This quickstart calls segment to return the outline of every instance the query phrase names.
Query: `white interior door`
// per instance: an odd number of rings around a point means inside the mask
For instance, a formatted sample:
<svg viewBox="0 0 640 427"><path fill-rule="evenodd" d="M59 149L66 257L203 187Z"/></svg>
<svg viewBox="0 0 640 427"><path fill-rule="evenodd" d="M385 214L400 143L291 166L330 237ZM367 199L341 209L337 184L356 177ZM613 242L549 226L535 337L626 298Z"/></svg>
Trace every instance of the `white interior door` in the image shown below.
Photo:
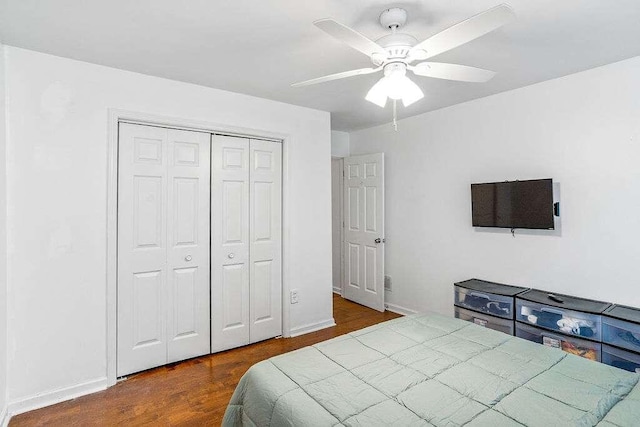
<svg viewBox="0 0 640 427"><path fill-rule="evenodd" d="M282 273L281 264L282 242L282 194L282 147L280 143L260 140L250 140L250 296L250 342L255 342L282 335Z"/></svg>
<svg viewBox="0 0 640 427"><path fill-rule="evenodd" d="M344 158L344 195L345 277L343 295L347 299L380 311L384 311L384 153L365 155Z"/></svg>
<svg viewBox="0 0 640 427"><path fill-rule="evenodd" d="M168 296L167 328L168 338L167 360L169 363L209 353L210 345L210 310L209 295L210 283L209 272L210 220L209 216L210 202L210 134L188 131L168 130L168 158L169 162L168 185L167 237L168 245L167 270Z"/></svg>
<svg viewBox="0 0 640 427"><path fill-rule="evenodd" d="M200 237L208 234L209 143L207 134L171 130L143 125L119 124L118 233L118 316L117 375L120 376L165 364L169 361L198 356L207 353L209 336L208 307L199 301L209 293L209 241Z"/></svg>
<svg viewBox="0 0 640 427"><path fill-rule="evenodd" d="M167 359L166 329L166 234L167 140L166 129L120 124L119 129L119 160L118 207L118 277L117 308L118 313L117 374L119 376L165 364Z"/></svg>
<svg viewBox="0 0 640 427"><path fill-rule="evenodd" d="M214 352L249 344L250 340L249 246L249 139L213 135L212 141L211 229L212 233L211 250L211 312L212 331L211 350Z"/></svg>

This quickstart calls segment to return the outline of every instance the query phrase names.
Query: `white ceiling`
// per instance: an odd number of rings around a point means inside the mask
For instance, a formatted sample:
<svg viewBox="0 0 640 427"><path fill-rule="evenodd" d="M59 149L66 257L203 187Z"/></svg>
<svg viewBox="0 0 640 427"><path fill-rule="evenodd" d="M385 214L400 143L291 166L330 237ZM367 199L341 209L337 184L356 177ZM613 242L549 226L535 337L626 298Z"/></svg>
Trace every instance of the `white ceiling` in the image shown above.
<svg viewBox="0 0 640 427"><path fill-rule="evenodd" d="M382 109L365 101L363 96L380 75L361 76L309 87L291 88L290 83L370 65L368 58L336 41L313 26L313 20L331 17L374 39L386 34L376 21L379 13L389 6L401 6L409 11L409 20L404 30L421 40L451 25L498 4L500 0L441 0L417 1L351 0L58 0L0 0L0 30L3 43L94 63L257 96L332 112L332 128L338 130L355 130L391 121L391 108ZM406 109L399 107L399 117L405 117L640 55L640 0L508 0L519 18L498 31L432 59L496 70L499 74L490 83L474 84L415 77L426 98Z"/></svg>

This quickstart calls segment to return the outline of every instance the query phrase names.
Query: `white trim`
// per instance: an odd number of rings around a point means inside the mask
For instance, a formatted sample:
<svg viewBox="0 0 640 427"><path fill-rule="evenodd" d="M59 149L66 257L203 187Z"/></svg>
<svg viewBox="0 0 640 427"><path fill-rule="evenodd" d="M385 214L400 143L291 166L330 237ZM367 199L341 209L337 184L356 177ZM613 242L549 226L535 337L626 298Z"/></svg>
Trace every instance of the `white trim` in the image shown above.
<svg viewBox="0 0 640 427"><path fill-rule="evenodd" d="M290 228L290 213L294 206L291 202L292 197L290 195L292 186L291 183L292 177L290 172L292 153L295 148L292 136L287 135L282 137L283 146L282 149L282 228L283 232L282 237L282 302L282 337L286 338L291 336L290 316L290 306L289 295L291 287L289 260L291 251Z"/></svg>
<svg viewBox="0 0 640 427"><path fill-rule="evenodd" d="M403 316L415 314L417 313L417 311L391 303L385 303L385 309L392 312L403 315Z"/></svg>
<svg viewBox="0 0 640 427"><path fill-rule="evenodd" d="M10 417L6 406L1 409L0 411L0 426L3 427L7 427L9 423L11 417Z"/></svg>
<svg viewBox="0 0 640 427"><path fill-rule="evenodd" d="M26 412L69 400L106 389L108 385L107 378L104 377L79 384L38 394L15 401L9 403L7 410L9 416L14 416Z"/></svg>
<svg viewBox="0 0 640 427"><path fill-rule="evenodd" d="M109 110L108 125L108 138L107 203L107 240L106 305L106 333L107 341L106 345L107 377L108 387L115 385L117 380L116 366L117 356L117 231L117 207L118 161L118 122L120 114L114 110Z"/></svg>
<svg viewBox="0 0 640 427"><path fill-rule="evenodd" d="M333 288L333 292L339 295L342 295L342 289L343 288L334 286Z"/></svg>
<svg viewBox="0 0 640 427"><path fill-rule="evenodd" d="M340 287L338 288L334 286L334 292L342 294L346 282L345 265L345 237L344 226L345 222L344 211L344 171L344 157L336 157L332 156L332 161L337 160L340 165L339 184L340 198L339 196L341 226L340 227ZM333 243L332 245L332 251L333 249ZM336 289L340 289L337 292Z"/></svg>
<svg viewBox="0 0 640 427"><path fill-rule="evenodd" d="M219 130L221 128L217 124L215 129L212 129L211 126L206 123L195 121L188 121L193 124L183 126L179 125L167 124L163 122L152 122L145 120L122 119L118 121L122 123L145 125L152 125L152 126L178 130L194 131L207 133L211 133L215 135L231 136L240 138L262 140L276 142L281 142L283 138L271 138L253 133L244 133L248 131L251 132L251 130L234 128L234 130L225 131Z"/></svg>
<svg viewBox="0 0 640 427"><path fill-rule="evenodd" d="M294 337L313 332L327 328L331 327L336 326L336 324L333 318L327 320L294 328L291 329L290 333L290 337Z"/></svg>
<svg viewBox="0 0 640 427"><path fill-rule="evenodd" d="M164 116L117 109L108 109L107 133L108 137L107 192L107 257L106 288L107 304L106 309L107 341L106 345L107 367L106 386L116 385L117 329L116 321L117 317L117 184L118 122L126 122L208 132L212 133L281 141L283 145L283 167L282 172L283 198L282 217L283 222L282 265L282 337L291 337L289 296L290 280L289 254L291 246L289 229L290 213L292 206L290 194L292 187L290 169L293 148L293 137L289 134L227 125L216 123Z"/></svg>

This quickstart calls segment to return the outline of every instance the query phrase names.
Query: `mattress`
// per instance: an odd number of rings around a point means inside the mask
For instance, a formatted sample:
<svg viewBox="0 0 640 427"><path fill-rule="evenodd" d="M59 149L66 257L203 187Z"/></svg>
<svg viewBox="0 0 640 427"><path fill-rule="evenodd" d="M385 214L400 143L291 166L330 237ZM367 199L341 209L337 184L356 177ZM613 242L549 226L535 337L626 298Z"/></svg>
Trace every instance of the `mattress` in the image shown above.
<svg viewBox="0 0 640 427"><path fill-rule="evenodd" d="M640 426L640 392L639 375L602 364L456 319L434 314L420 314L395 319L261 362L250 368L238 384L224 416L223 426L492 426L600 426L613 427Z"/></svg>

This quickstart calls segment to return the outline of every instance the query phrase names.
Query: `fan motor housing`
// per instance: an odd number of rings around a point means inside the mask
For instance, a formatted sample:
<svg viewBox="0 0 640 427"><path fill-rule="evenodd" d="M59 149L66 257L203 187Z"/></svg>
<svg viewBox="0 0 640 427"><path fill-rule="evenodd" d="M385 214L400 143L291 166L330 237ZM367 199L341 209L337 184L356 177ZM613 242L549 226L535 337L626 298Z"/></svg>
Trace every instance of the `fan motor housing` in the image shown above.
<svg viewBox="0 0 640 427"><path fill-rule="evenodd" d="M417 44L417 39L409 34L398 33L394 33L382 37L376 40L376 43L383 47L387 53L387 57L390 59L401 59L406 58L411 48ZM383 58L372 57L374 64L379 65L384 62Z"/></svg>

